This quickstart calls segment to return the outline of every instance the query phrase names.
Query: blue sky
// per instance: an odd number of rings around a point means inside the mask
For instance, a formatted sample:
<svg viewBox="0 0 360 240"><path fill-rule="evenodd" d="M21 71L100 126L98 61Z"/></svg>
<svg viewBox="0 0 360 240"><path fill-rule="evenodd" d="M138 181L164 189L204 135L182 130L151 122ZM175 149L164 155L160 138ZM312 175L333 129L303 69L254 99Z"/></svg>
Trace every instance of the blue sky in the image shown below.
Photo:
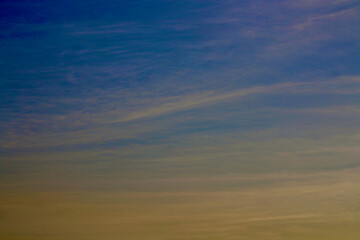
<svg viewBox="0 0 360 240"><path fill-rule="evenodd" d="M1 210L10 220L21 214L23 221L9 220L8 231L1 232L9 239L29 238L40 235L47 239L67 239L72 235L62 235L51 221L58 208L51 195L69 202L68 209L86 208L88 202L76 198L74 191L93 199L95 208L105 206L107 199L123 199L112 211L119 213L133 200L145 209L157 202L165 201L158 209L164 213L172 213L189 224L196 234L184 233L172 228L161 237L160 225L146 225L139 211L125 213L134 217L134 224L129 223L129 229L143 226L147 233L117 232L107 224L92 236L105 239L117 236L133 239L164 239L176 234L178 239L216 238L229 239L242 234L250 239L265 239L253 229L259 220L269 223L260 226L268 239L323 239L344 234L340 228L334 228L333 233L316 226L313 236L308 232L321 221L325 227L338 224L325 219L333 218L340 223L350 218L349 231L357 236L360 232L350 226L358 224L360 214L351 211L356 197L360 132L360 31L359 2L352 0L335 0L213 1L209 0L175 1L92 1L1 1L0 66L0 130L1 184L5 206L10 206L15 199L22 198L23 213L17 213L17 209ZM219 222L227 208L236 208L236 200L242 193L249 197L242 204L249 204L249 209L259 208L265 198L272 199L267 214L249 211L225 217L233 224L241 218L250 226L235 234L219 223L214 225L213 219L219 210ZM182 207L174 208L168 204L176 193L186 207L187 201L194 202L188 209L196 209L199 199L210 199L205 211L195 216L210 220L203 229L190 221L194 216L180 214ZM286 234L276 227L277 221L296 221L307 230ZM73 216L62 216L71 223L78 239L91 239L80 227L84 219ZM49 201L54 201L53 215L49 216L31 202ZM33 231L24 229L28 218L36 211L42 216ZM343 205L327 199L340 191L344 190ZM279 198L295 204L281 210L275 201ZM41 224L48 224L53 233L41 230ZM105 223L115 216L104 214L102 219ZM310 192L307 199L302 198L301 192ZM223 204L218 205L218 198L228 199ZM166 221L166 215L157 216L159 221ZM89 212L89 218L94 218L97 212ZM326 206L317 212L317 204ZM294 214L293 207L302 210ZM255 195L246 195L251 190Z"/></svg>

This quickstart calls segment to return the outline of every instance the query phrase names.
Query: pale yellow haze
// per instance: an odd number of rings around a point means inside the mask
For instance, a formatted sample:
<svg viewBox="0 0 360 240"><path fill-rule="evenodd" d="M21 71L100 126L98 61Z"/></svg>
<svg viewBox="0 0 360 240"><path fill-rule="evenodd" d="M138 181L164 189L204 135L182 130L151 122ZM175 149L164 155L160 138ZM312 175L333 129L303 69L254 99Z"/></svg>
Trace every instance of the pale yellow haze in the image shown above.
<svg viewBox="0 0 360 240"><path fill-rule="evenodd" d="M1 240L19 240L112 239L127 239L131 240L154 239L250 239L258 240L267 239L285 239L354 240L360 238L360 215L358 210L360 193L360 169L355 169L317 174L291 175L256 175L243 179L228 177L212 179L201 179L183 180L191 182L208 181L210 185L225 181L257 180L265 182L277 179L288 183L274 183L264 186L224 191L217 191L133 192L76 191L58 192L2 192L0 201L1 205L0 219L1 227ZM174 185L184 183L179 178Z"/></svg>

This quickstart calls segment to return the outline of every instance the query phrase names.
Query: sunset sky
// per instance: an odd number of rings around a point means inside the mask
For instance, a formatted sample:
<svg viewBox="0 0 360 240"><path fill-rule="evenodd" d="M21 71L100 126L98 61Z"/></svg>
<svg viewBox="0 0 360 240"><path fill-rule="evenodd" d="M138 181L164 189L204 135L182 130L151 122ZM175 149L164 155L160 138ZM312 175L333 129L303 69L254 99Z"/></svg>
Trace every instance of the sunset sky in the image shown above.
<svg viewBox="0 0 360 240"><path fill-rule="evenodd" d="M67 0L1 0L0 8L0 240L299 240L352 240L360 238L360 1L356 0Z"/></svg>

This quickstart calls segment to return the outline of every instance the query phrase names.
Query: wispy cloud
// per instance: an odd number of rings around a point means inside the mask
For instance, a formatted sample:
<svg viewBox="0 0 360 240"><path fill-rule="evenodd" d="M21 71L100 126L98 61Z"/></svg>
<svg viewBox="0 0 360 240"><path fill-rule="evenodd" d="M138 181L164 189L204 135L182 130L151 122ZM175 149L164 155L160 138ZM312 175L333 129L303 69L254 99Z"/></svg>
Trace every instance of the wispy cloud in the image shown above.
<svg viewBox="0 0 360 240"><path fill-rule="evenodd" d="M123 105L115 106L114 110L102 111L102 109L110 109L105 105L101 105L97 108L89 109L88 112L75 112L59 116L47 116L43 119L38 119L39 123L51 120L54 127L58 124L69 127L70 132L37 134L27 141L26 145L30 146L39 144L51 146L64 144L89 143L99 141L104 141L114 139L125 139L135 137L137 134L156 131L163 127L154 125L151 127L143 127L136 121L161 117L179 112L213 106L224 103L228 103L252 96L270 95L277 94L316 94L320 93L325 94L357 94L359 91L358 87L360 80L358 76L346 76L334 79L303 82L287 82L270 85L258 86L229 91L206 91L180 95L167 98L150 98L146 99L146 106L136 105L130 107ZM18 146L23 145L26 137L22 135L19 136L13 135L14 142L8 138L3 140L3 147ZM135 124L134 127L105 126L109 124L119 124L121 123ZM77 122L86 129L73 129L76 122ZM112 105L114 101L122 101L115 98L108 103ZM35 120L36 116L31 116L31 119ZM136 102L136 98L129 101ZM18 140L14 139L20 139L19 143L15 144ZM116 92L111 95L117 96ZM171 124L171 121L164 126Z"/></svg>

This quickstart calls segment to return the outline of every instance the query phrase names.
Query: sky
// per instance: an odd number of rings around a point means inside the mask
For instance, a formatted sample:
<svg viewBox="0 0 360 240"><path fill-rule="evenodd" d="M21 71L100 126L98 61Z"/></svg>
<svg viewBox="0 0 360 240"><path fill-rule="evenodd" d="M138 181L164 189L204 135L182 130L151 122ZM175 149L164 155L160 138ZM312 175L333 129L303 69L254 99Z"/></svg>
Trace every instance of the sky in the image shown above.
<svg viewBox="0 0 360 240"><path fill-rule="evenodd" d="M234 239L255 240L352 240L360 238L360 95L360 3L356 0L134 0L61 0L2 0L0 7L0 238L6 240L96 240L230 240Z"/></svg>

